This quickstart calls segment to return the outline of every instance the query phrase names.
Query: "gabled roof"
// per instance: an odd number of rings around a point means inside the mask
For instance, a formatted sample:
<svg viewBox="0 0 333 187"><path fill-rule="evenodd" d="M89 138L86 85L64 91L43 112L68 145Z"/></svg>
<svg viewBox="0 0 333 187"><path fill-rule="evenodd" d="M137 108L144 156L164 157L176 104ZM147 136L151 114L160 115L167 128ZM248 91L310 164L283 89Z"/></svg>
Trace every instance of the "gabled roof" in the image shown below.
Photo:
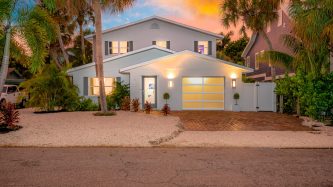
<svg viewBox="0 0 333 187"><path fill-rule="evenodd" d="M241 57L246 58L247 55L255 43L256 40L259 35L259 33L257 32L253 32L251 36L250 40L243 51ZM290 20L291 18L288 12L289 5L290 1L288 0L284 2L283 3L281 6L282 16L286 16L286 18Z"/></svg>
<svg viewBox="0 0 333 187"><path fill-rule="evenodd" d="M255 33L252 33L251 37L245 48L242 53L241 57L246 58L247 55L253 46L255 42L258 35L258 32L253 32Z"/></svg>
<svg viewBox="0 0 333 187"><path fill-rule="evenodd" d="M118 55L108 58L104 59L103 62L104 63L110 62L117 59L132 55L142 52L147 51L153 49L157 49L162 51L169 52L171 54L175 53L176 52L169 49L159 47L155 45L154 45L152 46L151 46L139 49L140 50L135 50L124 54ZM70 69L66 72L68 73L76 71L87 68L93 66L95 66L95 62L94 62L87 64L83 65L73 68Z"/></svg>
<svg viewBox="0 0 333 187"><path fill-rule="evenodd" d="M233 66L247 71L248 72L253 72L253 69L248 67L247 67L237 64L219 59L205 55L191 51L187 50L184 50L184 51L161 57L159 58L153 59L149 61L144 62L130 66L120 69L120 72L123 73L128 71L132 69L138 68L144 66L157 62L161 60L177 56L184 54L189 54L199 58L201 58L213 61L217 63L221 63Z"/></svg>
<svg viewBox="0 0 333 187"><path fill-rule="evenodd" d="M149 17L136 21L126 24L108 29L103 31L102 34L108 33L113 31L121 29L138 24L148 21L156 19L157 20L173 24L181 27L199 32L216 37L217 38L223 38L223 36L212 32L201 29L183 24L172 20L157 16L153 16ZM95 34L91 34L84 37L87 39L92 39Z"/></svg>

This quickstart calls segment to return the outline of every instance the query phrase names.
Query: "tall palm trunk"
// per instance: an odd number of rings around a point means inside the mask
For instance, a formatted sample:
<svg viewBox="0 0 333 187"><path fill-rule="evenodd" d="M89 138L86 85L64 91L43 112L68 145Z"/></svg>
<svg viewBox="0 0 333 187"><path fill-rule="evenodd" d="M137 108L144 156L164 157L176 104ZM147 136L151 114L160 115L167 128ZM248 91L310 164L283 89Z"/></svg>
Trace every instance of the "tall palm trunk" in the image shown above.
<svg viewBox="0 0 333 187"><path fill-rule="evenodd" d="M62 67L58 60L57 55L55 49L51 49L50 52L50 54L54 62L60 71L62 68Z"/></svg>
<svg viewBox="0 0 333 187"><path fill-rule="evenodd" d="M330 61L330 72L333 72L333 52L331 52Z"/></svg>
<svg viewBox="0 0 333 187"><path fill-rule="evenodd" d="M5 46L3 56L1 68L0 73L0 92L2 92L5 81L7 77L8 69L9 65L10 49L11 31L11 23L9 22L6 29L6 35Z"/></svg>
<svg viewBox="0 0 333 187"><path fill-rule="evenodd" d="M82 58L83 64L86 64L86 56L85 52L86 54L85 49L85 42L83 30L83 23L81 22L79 22L80 35L81 43L81 48Z"/></svg>
<svg viewBox="0 0 333 187"><path fill-rule="evenodd" d="M95 16L95 28L96 42L95 46L96 52L95 51L96 59L96 73L99 80L99 87L101 112L107 112L107 107L104 80L103 62L102 55L102 32L101 9L100 0L93 0L93 8Z"/></svg>
<svg viewBox="0 0 333 187"><path fill-rule="evenodd" d="M268 45L269 46L269 50L272 51L273 51L273 47L271 42L266 33L264 32L266 31L263 31L261 32L264 38L264 39ZM274 65L269 63L271 67L271 72L272 82L274 82L276 78L276 70L274 66Z"/></svg>
<svg viewBox="0 0 333 187"><path fill-rule="evenodd" d="M58 24L56 24L56 28L57 36L60 47L63 54L63 56L65 60L66 65L70 64L69 63L69 60L68 55L65 49L61 34L60 28Z"/></svg>

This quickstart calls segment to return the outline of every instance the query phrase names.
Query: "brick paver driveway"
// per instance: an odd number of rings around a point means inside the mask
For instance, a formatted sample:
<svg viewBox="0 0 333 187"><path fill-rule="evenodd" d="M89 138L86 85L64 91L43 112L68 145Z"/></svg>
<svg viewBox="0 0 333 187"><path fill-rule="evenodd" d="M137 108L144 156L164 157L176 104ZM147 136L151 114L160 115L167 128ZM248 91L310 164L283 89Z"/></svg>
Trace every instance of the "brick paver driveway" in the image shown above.
<svg viewBox="0 0 333 187"><path fill-rule="evenodd" d="M271 112L239 112L217 111L176 111L171 114L177 116L181 118L181 120L185 129L189 131L311 131L312 129L301 125L302 120L293 116L282 114L275 113Z"/></svg>

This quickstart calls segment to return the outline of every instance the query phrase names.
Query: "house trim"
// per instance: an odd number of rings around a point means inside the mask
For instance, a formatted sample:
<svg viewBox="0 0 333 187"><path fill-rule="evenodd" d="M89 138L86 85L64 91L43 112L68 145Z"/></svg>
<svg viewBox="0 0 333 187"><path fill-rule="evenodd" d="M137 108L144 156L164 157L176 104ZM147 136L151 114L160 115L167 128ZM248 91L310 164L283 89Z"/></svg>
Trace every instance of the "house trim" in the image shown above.
<svg viewBox="0 0 333 187"><path fill-rule="evenodd" d="M205 55L193 52L194 51L185 50L184 51L176 53L162 57L158 58L148 61L137 64L120 69L120 73L125 73L129 71L130 70L137 68L154 63L159 61L165 59L177 56L183 54L188 54L196 56L196 57L205 59L213 61L213 62L222 63L236 67L248 71L246 72L251 72L255 71L251 68L247 67L237 64L230 62L229 62L215 58Z"/></svg>
<svg viewBox="0 0 333 187"><path fill-rule="evenodd" d="M168 53L174 54L175 52L175 51L168 49L159 47L154 45L155 46L151 46L143 48L133 51L119 55L114 56L109 58L104 59L103 62L104 63L108 62L121 58L132 55L142 52L147 51L153 49L157 49L163 51L170 52ZM95 66L95 62L94 62L87 64L83 65L73 68L70 69L66 72L69 73L74 72L79 70L87 68L93 66Z"/></svg>
<svg viewBox="0 0 333 187"><path fill-rule="evenodd" d="M258 36L258 32L254 32L252 35L250 40L246 46L243 52L242 53L241 57L246 58L246 57L251 49L255 43L256 39Z"/></svg>
<svg viewBox="0 0 333 187"><path fill-rule="evenodd" d="M126 24L109 29L103 31L102 34L108 33L113 31L121 29L138 24L155 19L169 23L185 28L191 30L203 33L204 34L210 35L215 37L219 39L221 39L224 37L221 35L219 35L215 33L201 29L187 25L180 23L177 22L172 20L157 16L151 16L137 21ZM92 41L92 40L95 35L96 34L91 34L84 37L87 38L85 39Z"/></svg>

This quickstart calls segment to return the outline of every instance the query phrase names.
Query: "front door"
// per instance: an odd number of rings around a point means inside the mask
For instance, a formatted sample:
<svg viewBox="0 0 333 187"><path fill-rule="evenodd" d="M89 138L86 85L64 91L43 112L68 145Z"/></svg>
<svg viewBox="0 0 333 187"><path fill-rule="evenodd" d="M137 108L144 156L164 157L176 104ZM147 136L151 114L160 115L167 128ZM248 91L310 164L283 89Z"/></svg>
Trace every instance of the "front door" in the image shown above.
<svg viewBox="0 0 333 187"><path fill-rule="evenodd" d="M157 85L156 83L157 77L155 76L147 76L143 77L143 106L146 101L150 102L153 108L156 108L157 106L157 94L156 89Z"/></svg>

